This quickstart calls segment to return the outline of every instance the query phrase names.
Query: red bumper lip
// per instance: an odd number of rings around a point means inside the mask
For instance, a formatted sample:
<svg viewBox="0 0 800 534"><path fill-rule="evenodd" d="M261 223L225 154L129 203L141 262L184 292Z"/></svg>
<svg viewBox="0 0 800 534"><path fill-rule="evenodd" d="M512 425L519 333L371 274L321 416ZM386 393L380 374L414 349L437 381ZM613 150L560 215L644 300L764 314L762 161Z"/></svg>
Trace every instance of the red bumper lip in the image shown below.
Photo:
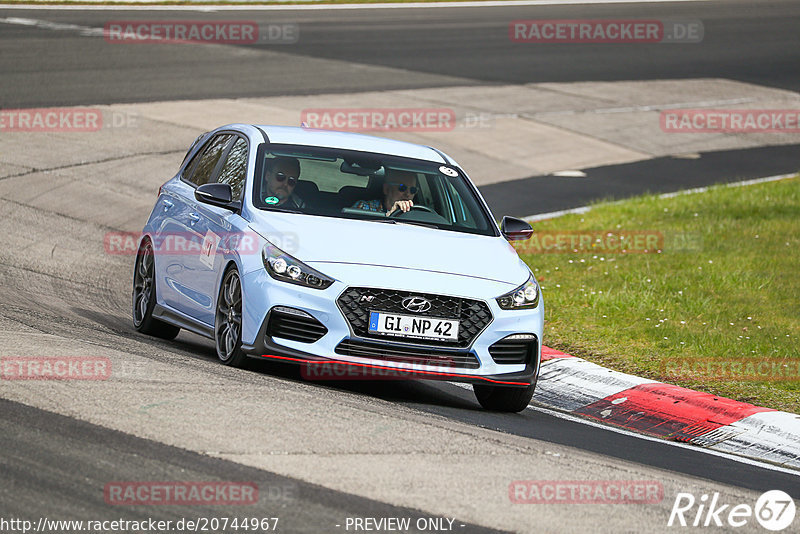
<svg viewBox="0 0 800 534"><path fill-rule="evenodd" d="M328 365L347 366L364 369L392 371L408 375L408 378L416 378L436 380L450 380L477 383L486 383L499 385L527 387L531 385L530 380L509 378L505 380L499 376L491 377L467 374L430 371L413 369L406 369L399 367L353 362L323 358L296 357L262 354L261 358L269 359L304 365Z"/></svg>

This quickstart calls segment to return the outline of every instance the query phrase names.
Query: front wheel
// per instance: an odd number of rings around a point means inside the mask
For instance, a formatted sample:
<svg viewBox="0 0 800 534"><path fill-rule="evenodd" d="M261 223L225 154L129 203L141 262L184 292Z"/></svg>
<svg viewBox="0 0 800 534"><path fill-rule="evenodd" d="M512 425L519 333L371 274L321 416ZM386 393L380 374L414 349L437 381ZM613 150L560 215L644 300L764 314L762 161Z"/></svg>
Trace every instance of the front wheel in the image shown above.
<svg viewBox="0 0 800 534"><path fill-rule="evenodd" d="M482 407L490 411L507 412L521 412L528 406L531 400L535 389L536 382L527 387L514 387L493 385L475 384L473 386L474 392L478 401Z"/></svg>
<svg viewBox="0 0 800 534"><path fill-rule="evenodd" d="M241 349L242 339L242 294L240 278L236 269L232 267L224 276L217 303L215 326L215 345L218 358L223 364L235 367L241 367L246 360L246 356Z"/></svg>

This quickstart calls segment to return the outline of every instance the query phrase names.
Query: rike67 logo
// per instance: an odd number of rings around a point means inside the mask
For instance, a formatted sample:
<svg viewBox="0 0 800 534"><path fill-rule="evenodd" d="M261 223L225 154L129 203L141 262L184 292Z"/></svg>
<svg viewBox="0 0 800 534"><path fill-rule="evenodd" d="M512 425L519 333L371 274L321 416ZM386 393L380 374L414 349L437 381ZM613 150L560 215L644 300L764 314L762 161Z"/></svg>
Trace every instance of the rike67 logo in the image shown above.
<svg viewBox="0 0 800 534"><path fill-rule="evenodd" d="M685 527L715 527L735 528L753 524L753 518L762 527L770 531L781 531L792 525L795 517L796 507L792 498L786 493L780 490L772 490L766 492L759 497L754 506L747 504L733 504L720 502L720 494L716 492L711 495L703 494L698 500L691 493L678 493L674 502L667 525Z"/></svg>

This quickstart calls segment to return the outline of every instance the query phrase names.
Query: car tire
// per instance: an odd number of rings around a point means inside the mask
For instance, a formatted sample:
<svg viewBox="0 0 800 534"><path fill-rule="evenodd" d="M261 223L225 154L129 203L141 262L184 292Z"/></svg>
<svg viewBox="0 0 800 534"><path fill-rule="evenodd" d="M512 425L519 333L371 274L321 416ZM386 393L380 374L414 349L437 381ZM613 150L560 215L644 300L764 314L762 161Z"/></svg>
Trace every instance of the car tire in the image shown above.
<svg viewBox="0 0 800 534"><path fill-rule="evenodd" d="M223 364L235 367L241 367L248 358L241 348L242 342L242 302L241 281L237 269L233 267L226 271L221 284L217 302L215 318L214 337L217 356Z"/></svg>
<svg viewBox="0 0 800 534"><path fill-rule="evenodd" d="M483 408L491 411L506 412L521 412L528 406L532 398L536 386L535 382L527 387L514 387L479 384L474 384L473 388L476 398Z"/></svg>
<svg viewBox="0 0 800 534"><path fill-rule="evenodd" d="M134 270L134 280L132 294L132 316L134 328L142 333L168 340L174 339L180 333L180 328L166 323L153 317L152 314L157 300L156 295L154 253L152 243L148 240L143 241L137 254Z"/></svg>

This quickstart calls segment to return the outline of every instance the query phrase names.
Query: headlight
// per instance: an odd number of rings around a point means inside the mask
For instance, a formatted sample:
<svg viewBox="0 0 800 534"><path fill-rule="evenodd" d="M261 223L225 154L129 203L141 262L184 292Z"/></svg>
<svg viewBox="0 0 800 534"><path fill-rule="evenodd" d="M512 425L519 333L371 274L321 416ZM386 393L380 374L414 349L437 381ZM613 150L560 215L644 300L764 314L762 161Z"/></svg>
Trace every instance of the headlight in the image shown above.
<svg viewBox="0 0 800 534"><path fill-rule="evenodd" d="M262 250L262 257L263 263L267 271L274 279L316 289L325 289L333 284L334 280L326 276L291 256L273 245L268 243Z"/></svg>
<svg viewBox="0 0 800 534"><path fill-rule="evenodd" d="M534 276L531 274L528 280L525 284L506 294L501 296L496 299L500 308L508 310L513 309L527 309L534 308L538 305L539 299L539 288Z"/></svg>

